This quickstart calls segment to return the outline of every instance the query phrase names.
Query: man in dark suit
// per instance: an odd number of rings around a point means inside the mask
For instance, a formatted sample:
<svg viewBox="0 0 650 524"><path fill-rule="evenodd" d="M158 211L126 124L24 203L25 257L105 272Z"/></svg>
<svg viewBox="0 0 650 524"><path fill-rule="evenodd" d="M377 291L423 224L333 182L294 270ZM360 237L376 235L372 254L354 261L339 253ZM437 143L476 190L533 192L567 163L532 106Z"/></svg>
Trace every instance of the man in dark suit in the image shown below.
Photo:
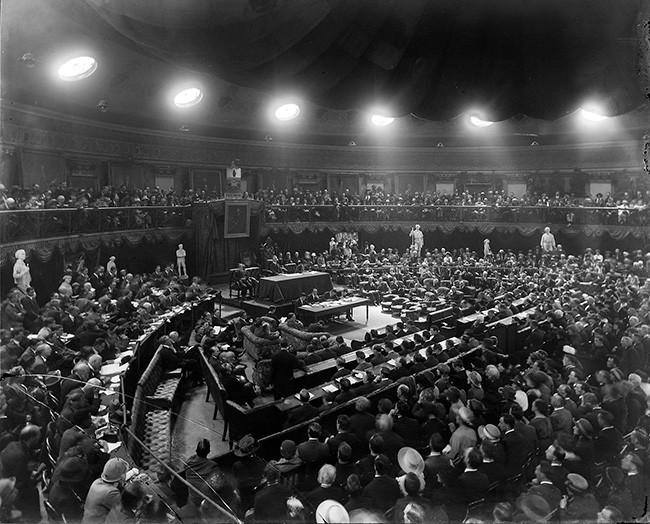
<svg viewBox="0 0 650 524"><path fill-rule="evenodd" d="M482 457L480 451L473 447L466 449L464 456L465 470L458 478L459 485L461 486L461 493L467 503L469 503L484 497L490 485L487 475L479 470L482 463Z"/></svg>
<svg viewBox="0 0 650 524"><path fill-rule="evenodd" d="M41 432L39 427L28 423L20 432L20 440L11 442L0 452L0 463L5 478L15 477L15 487L17 491L17 495L13 503L15 507L21 511L23 519L28 522L36 522L40 521L39 493L37 487L37 477L33 468L38 462L35 452L39 444Z"/></svg>
<svg viewBox="0 0 650 524"><path fill-rule="evenodd" d="M263 474L267 485L260 490L255 495L253 508L255 521L262 522L281 522L286 517L287 507L286 502L288 498L292 496L292 489L279 483L280 479L280 471L270 464L265 467Z"/></svg>
<svg viewBox="0 0 650 524"><path fill-rule="evenodd" d="M336 424L337 433L326 441L329 448L331 457L336 458L339 445L345 441L351 447L353 454L353 459L356 460L361 453L361 442L355 433L350 431L350 419L347 415L343 414L337 417Z"/></svg>
<svg viewBox="0 0 650 524"><path fill-rule="evenodd" d="M535 470L535 478L531 487L520 496L516 503L517 507L521 507L521 500L531 495L538 495L546 501L551 512L556 510L560 505L560 500L562 500L562 493L553 484L549 477L553 474L550 470L551 466L546 462L542 462Z"/></svg>
<svg viewBox="0 0 650 524"><path fill-rule="evenodd" d="M359 396L355 403L355 413L350 416L350 431L356 434L359 439L364 443L367 443L367 435L375 428L375 417L370 413L368 411L371 405L370 401L364 396Z"/></svg>
<svg viewBox="0 0 650 524"><path fill-rule="evenodd" d="M363 496L369 500L372 508L382 512L382 513L393 507L401 495L400 487L396 479L388 475L391 464L387 456L382 454L375 458L374 463L375 476L363 490Z"/></svg>
<svg viewBox="0 0 650 524"><path fill-rule="evenodd" d="M116 307L118 316L119 318L123 318L130 319L136 310L135 306L132 304L132 300L133 294L131 290L127 290L121 297L117 299Z"/></svg>
<svg viewBox="0 0 650 524"><path fill-rule="evenodd" d="M318 408L310 404L310 394L306 389L302 389L299 394L299 398L302 404L294 408L288 413L287 420L284 425L284 428L288 428L306 421L318 416L320 412Z"/></svg>
<svg viewBox="0 0 650 524"><path fill-rule="evenodd" d="M296 355L290 352L287 342L281 341L280 350L272 357L271 366L271 381L274 386L274 395L275 399L281 399L294 393L293 380L293 372L295 368L305 370L306 366L304 362L298 359Z"/></svg>
<svg viewBox="0 0 650 524"><path fill-rule="evenodd" d="M630 513L633 517L640 517L643 513L646 500L646 483L642 472L644 465L643 459L635 453L627 453L621 460L621 468L625 471L626 475L624 482L624 492L629 493L633 507L629 509Z"/></svg>
<svg viewBox="0 0 650 524"><path fill-rule="evenodd" d="M495 461L496 448L496 444L486 439L482 441L480 448L482 455L482 463L477 469L487 476L490 485L491 485L504 479L506 475L503 465Z"/></svg>
<svg viewBox="0 0 650 524"><path fill-rule="evenodd" d="M306 293L302 292L300 297L297 298L294 302L294 312L297 312L298 308L305 305L309 304Z"/></svg>
<svg viewBox="0 0 650 524"><path fill-rule="evenodd" d="M378 417L376 421L376 433L382 437L384 444L384 452L392 464L397 464L397 455L399 451L404 445L404 439L393 431L393 419L390 415L384 414Z"/></svg>
<svg viewBox="0 0 650 524"><path fill-rule="evenodd" d="M97 298L101 297L104 293L105 289L104 278L104 267L100 265L95 270L91 276L89 280L92 286L95 290L95 297Z"/></svg>
<svg viewBox="0 0 650 524"><path fill-rule="evenodd" d="M602 410L597 414L598 423L601 429L599 434L595 441L595 454L599 461L607 462L613 465L617 465L619 458L619 453L623 446L623 438L621 434L613 425L614 418L612 414L606 410Z"/></svg>
<svg viewBox="0 0 650 524"><path fill-rule="evenodd" d="M565 399L560 395L556 393L551 397L551 404L553 408L553 412L549 416L554 432L556 436L560 433L564 433L566 435L571 435L573 423L573 417L570 411L565 406Z"/></svg>
<svg viewBox="0 0 650 524"><path fill-rule="evenodd" d="M514 430L515 420L513 416L509 414L501 415L499 423L499 428L502 434L501 439L505 454L505 461L504 465L507 477L519 473L527 458L526 453L526 447L523 440L523 437Z"/></svg>
<svg viewBox="0 0 650 524"><path fill-rule="evenodd" d="M308 440L298 445L297 450L297 455L305 465L305 474L304 485L301 491L307 491L316 487L316 476L320 467L330 458L330 450L327 444L319 441L322 430L320 424L316 423L311 423L307 429Z"/></svg>
<svg viewBox="0 0 650 524"><path fill-rule="evenodd" d="M336 362L336 371L329 380L333 380L347 376L350 372L345 366L345 362L342 357L338 357L335 362Z"/></svg>
<svg viewBox="0 0 650 524"><path fill-rule="evenodd" d="M351 388L351 383L349 379L344 377L339 380L340 389L340 393L335 397L337 404L342 404L356 397L355 391L354 393Z"/></svg>
<svg viewBox="0 0 650 524"><path fill-rule="evenodd" d="M69 334L74 334L79 328L82 324L83 320L80 316L79 308L75 306L68 306L67 310L61 317L61 324L65 332Z"/></svg>
<svg viewBox="0 0 650 524"><path fill-rule="evenodd" d="M534 427L530 426L525 420L522 407L517 404L510 407L510 413L515 419L515 432L519 433L523 437L526 448L526 454L528 455L536 451L537 447L537 433Z"/></svg>
<svg viewBox="0 0 650 524"><path fill-rule="evenodd" d="M26 294L20 301L24 310L23 325L29 332L36 333L42 325L42 318L40 314L40 308L36 300L36 293L33 287L26 287Z"/></svg>
<svg viewBox="0 0 650 524"><path fill-rule="evenodd" d="M307 296L307 303L310 304L318 303L321 299L321 297L319 296L317 288L313 288L312 292Z"/></svg>
<svg viewBox="0 0 650 524"><path fill-rule="evenodd" d="M423 434L421 426L415 419L410 416L411 409L408 403L404 399L397 402L395 409L396 412L393 416L395 420L393 428L394 432L403 438L405 445L419 449L422 445L426 445L426 442L422 442Z"/></svg>

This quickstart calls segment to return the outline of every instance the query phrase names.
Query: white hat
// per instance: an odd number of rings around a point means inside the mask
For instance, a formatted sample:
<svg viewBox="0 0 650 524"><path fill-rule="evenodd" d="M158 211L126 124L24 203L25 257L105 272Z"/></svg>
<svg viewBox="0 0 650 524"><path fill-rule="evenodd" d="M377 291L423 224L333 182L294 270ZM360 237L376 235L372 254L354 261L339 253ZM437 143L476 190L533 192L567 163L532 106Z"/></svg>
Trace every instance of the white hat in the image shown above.
<svg viewBox="0 0 650 524"><path fill-rule="evenodd" d="M350 521L348 512L343 505L336 501L331 499L327 499L319 504L315 515L317 524L348 524Z"/></svg>
<svg viewBox="0 0 650 524"><path fill-rule="evenodd" d="M576 349L573 347L569 345L564 345L563 348L563 353L570 355L575 355L576 353Z"/></svg>
<svg viewBox="0 0 650 524"><path fill-rule="evenodd" d="M418 451L411 447L402 447L398 453L398 463L401 469L406 473L412 473L421 474L424 470L425 464L421 454Z"/></svg>

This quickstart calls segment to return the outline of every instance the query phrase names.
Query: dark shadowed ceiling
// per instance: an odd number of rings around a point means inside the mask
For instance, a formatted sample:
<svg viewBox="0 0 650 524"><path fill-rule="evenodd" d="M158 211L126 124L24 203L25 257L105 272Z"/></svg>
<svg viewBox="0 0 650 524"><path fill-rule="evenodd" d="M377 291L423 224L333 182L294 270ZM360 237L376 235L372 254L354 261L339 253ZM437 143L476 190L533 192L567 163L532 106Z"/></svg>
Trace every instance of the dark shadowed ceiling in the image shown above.
<svg viewBox="0 0 650 524"><path fill-rule="evenodd" d="M502 130L512 135L529 136L569 132L566 118L587 103L595 103L609 116L625 115L626 128L642 128L647 124L649 83L648 64L650 2L637 0L160 0L2 0L2 99L104 121L172 130L186 122L194 133L244 137L291 131L274 128L266 113L277 97L296 96L303 104L301 136L343 136L347 140L364 131L363 116L377 107L398 118L401 139L463 135L458 118L473 111L485 119L503 122ZM100 64L94 76L74 84L57 82L53 73L60 60L79 51L94 55ZM175 88L188 82L199 83L206 95L199 105L183 113L170 107L167 101ZM18 59L29 52L38 60L33 68ZM109 111L101 114L96 107L99 100L107 100Z"/></svg>

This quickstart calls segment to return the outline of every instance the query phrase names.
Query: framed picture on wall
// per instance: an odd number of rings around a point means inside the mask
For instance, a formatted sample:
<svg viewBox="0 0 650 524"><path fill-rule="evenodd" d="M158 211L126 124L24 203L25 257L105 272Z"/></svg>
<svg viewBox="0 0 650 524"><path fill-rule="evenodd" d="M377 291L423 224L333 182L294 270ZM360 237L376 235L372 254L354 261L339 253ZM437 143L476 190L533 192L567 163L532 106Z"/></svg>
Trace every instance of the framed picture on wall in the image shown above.
<svg viewBox="0 0 650 524"><path fill-rule="evenodd" d="M249 202L225 201L225 208L224 238L241 238L250 236L250 206Z"/></svg>

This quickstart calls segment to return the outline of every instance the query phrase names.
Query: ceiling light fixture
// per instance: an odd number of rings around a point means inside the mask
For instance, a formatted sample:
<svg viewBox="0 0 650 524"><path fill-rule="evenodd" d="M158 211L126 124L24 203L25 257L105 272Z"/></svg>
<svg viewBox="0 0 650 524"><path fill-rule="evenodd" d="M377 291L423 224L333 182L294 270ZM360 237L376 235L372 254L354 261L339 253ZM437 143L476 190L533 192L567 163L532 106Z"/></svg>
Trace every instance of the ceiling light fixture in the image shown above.
<svg viewBox="0 0 650 524"><path fill-rule="evenodd" d="M588 110L581 108L580 112L581 116L587 120L594 122L599 122L608 119L608 116L604 115L592 110Z"/></svg>
<svg viewBox="0 0 650 524"><path fill-rule="evenodd" d="M183 90L178 93L174 96L174 103L177 107L182 108L192 107L197 104L202 100L203 96L203 92L199 88L195 87L191 87Z"/></svg>
<svg viewBox="0 0 650 524"><path fill-rule="evenodd" d="M373 114L371 117L371 121L373 125L380 127L385 127L391 124L395 119L396 118L377 114Z"/></svg>
<svg viewBox="0 0 650 524"><path fill-rule="evenodd" d="M95 72L97 68L97 62L93 57L87 56L79 56L69 60L60 66L58 70L58 75L61 80L72 82L81 80L87 78Z"/></svg>
<svg viewBox="0 0 650 524"><path fill-rule="evenodd" d="M470 117L470 121L474 126L483 128L488 127L494 124L494 123L495 122L491 121L484 120L475 115L471 115Z"/></svg>
<svg viewBox="0 0 650 524"><path fill-rule="evenodd" d="M297 117L300 113L300 108L297 104L293 103L288 103L282 105L275 110L274 114L275 118L281 121L288 121L293 119Z"/></svg>

